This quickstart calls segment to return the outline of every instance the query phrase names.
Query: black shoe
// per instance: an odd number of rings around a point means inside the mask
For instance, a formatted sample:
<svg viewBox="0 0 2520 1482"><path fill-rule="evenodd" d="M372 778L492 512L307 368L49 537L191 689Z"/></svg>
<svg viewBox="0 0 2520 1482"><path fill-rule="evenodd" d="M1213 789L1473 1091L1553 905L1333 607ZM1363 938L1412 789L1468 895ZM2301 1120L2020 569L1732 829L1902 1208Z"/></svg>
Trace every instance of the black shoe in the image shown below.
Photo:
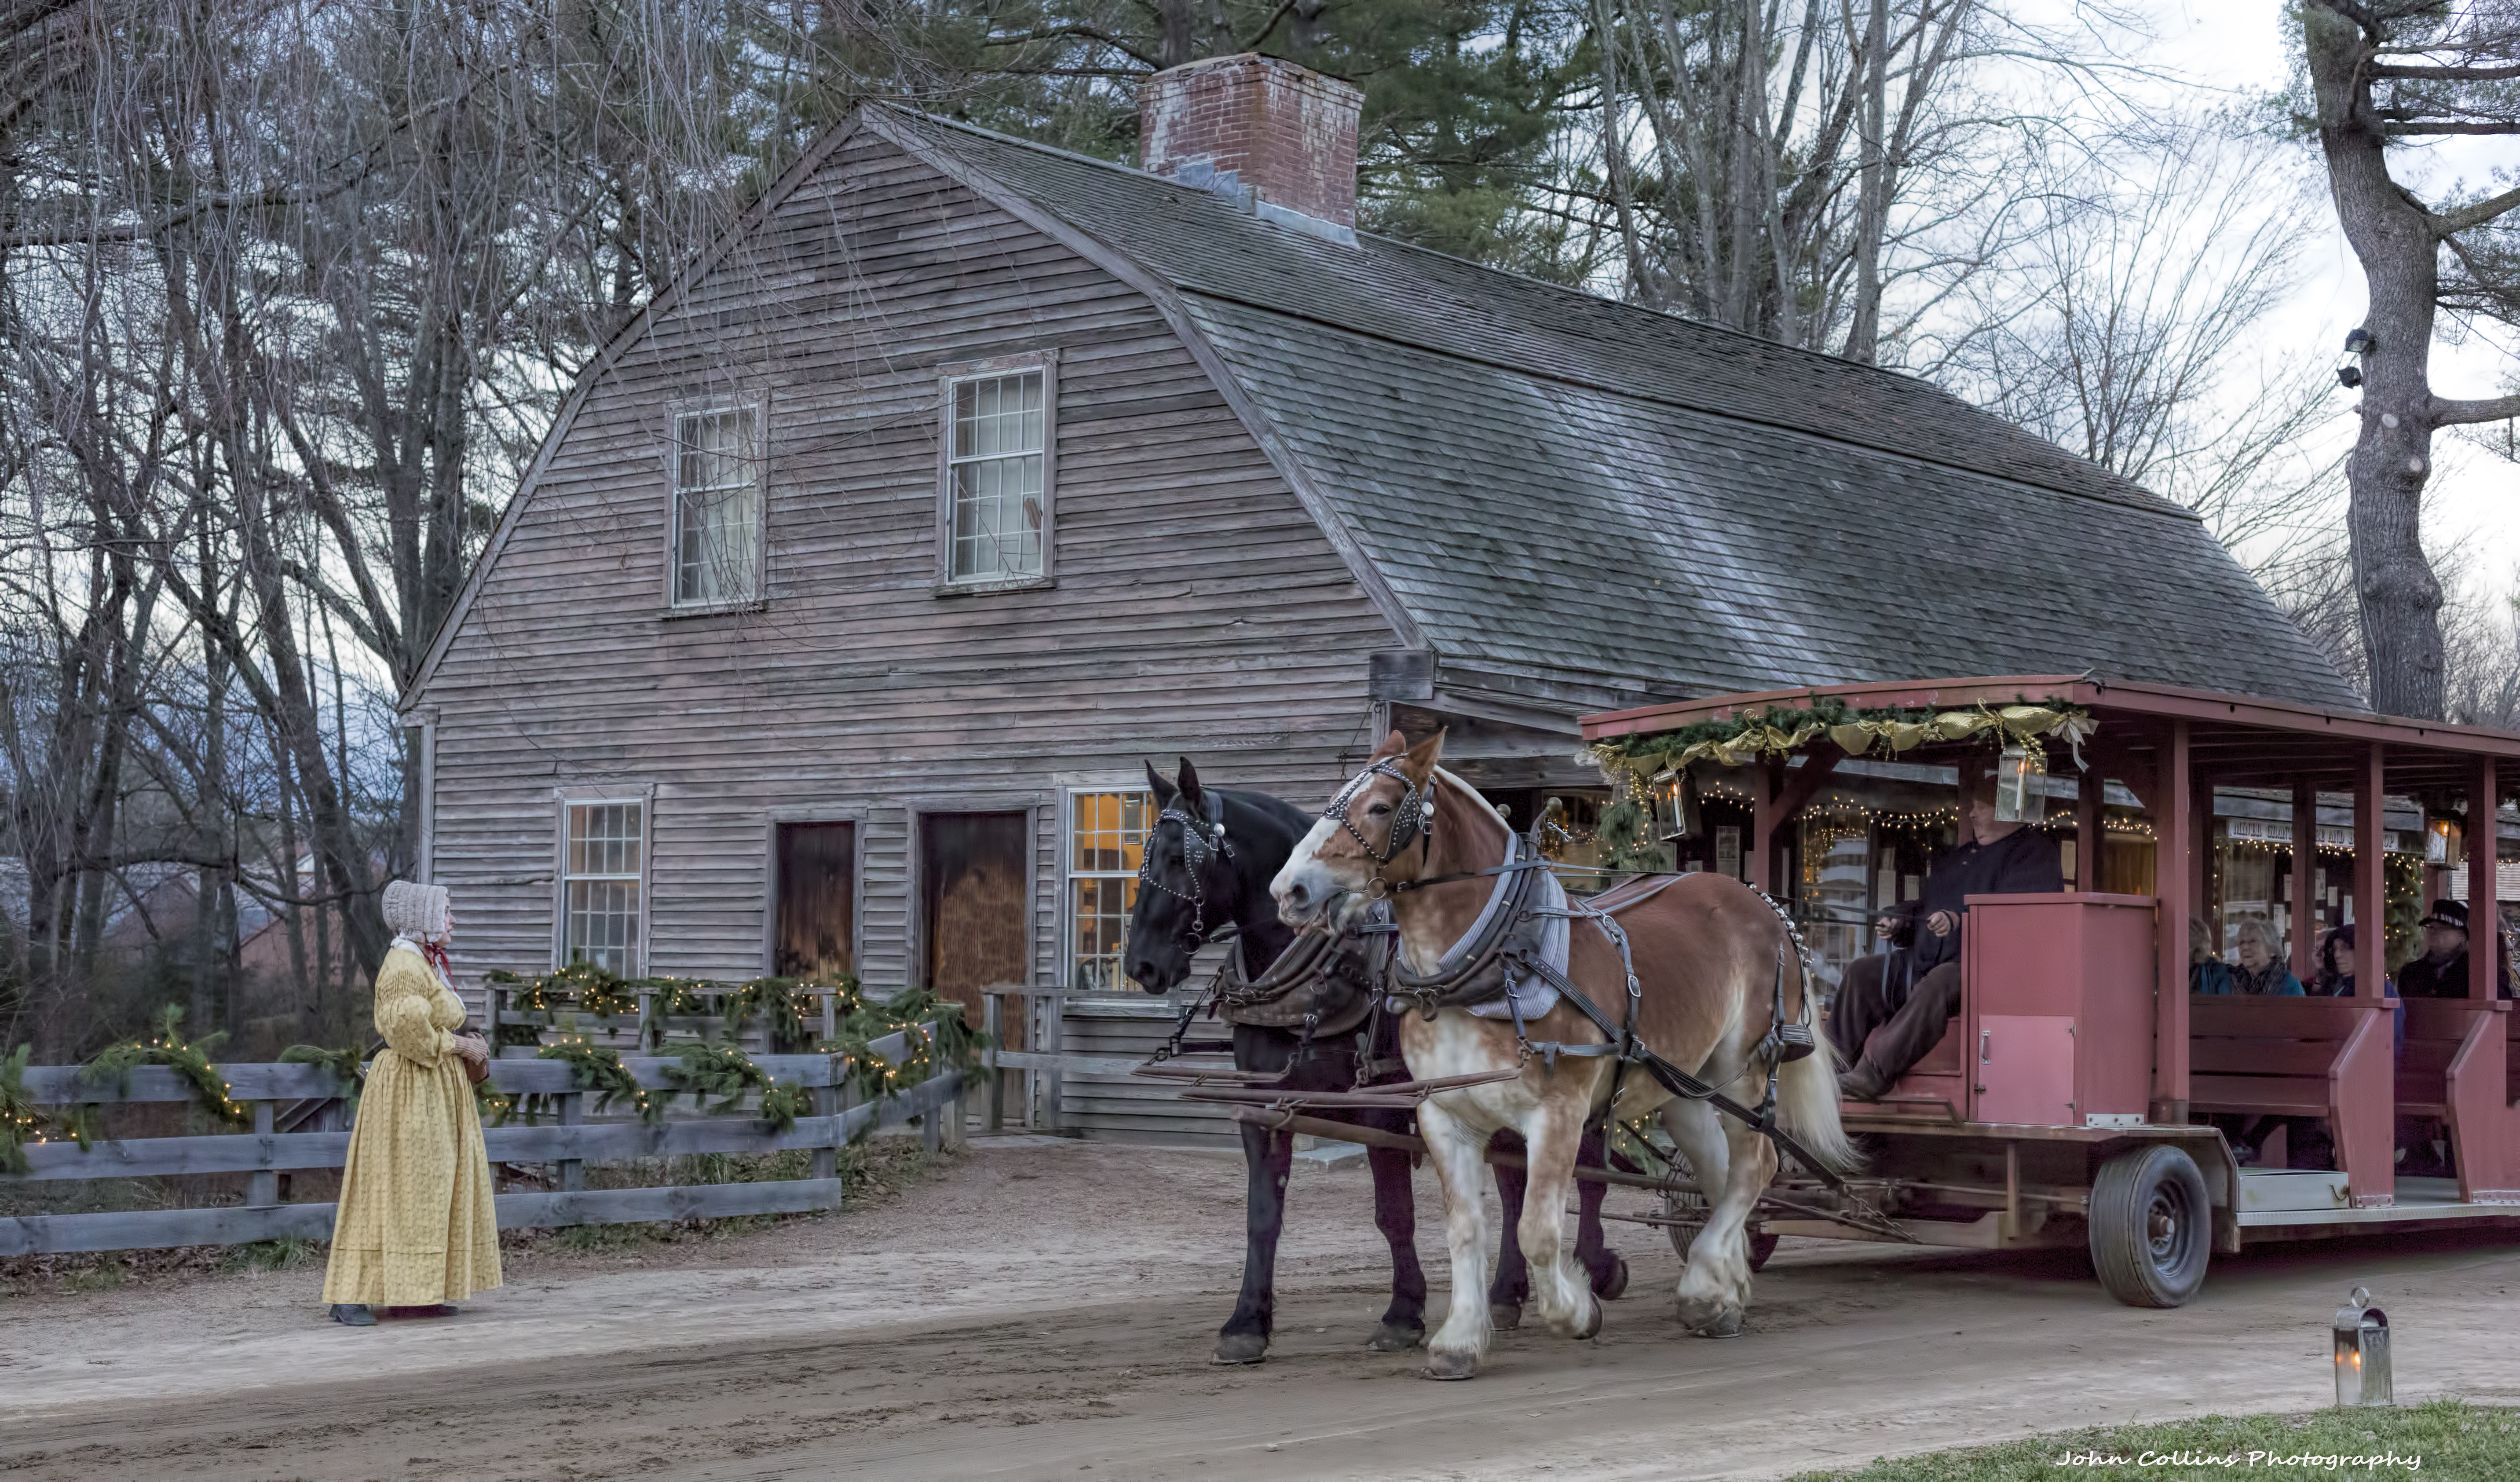
<svg viewBox="0 0 2520 1482"><path fill-rule="evenodd" d="M358 1326L376 1325L378 1319L368 1304L332 1304L330 1311L331 1320L345 1325Z"/></svg>
<svg viewBox="0 0 2520 1482"><path fill-rule="evenodd" d="M1840 1077L1838 1087L1842 1098L1865 1102L1876 1102L1888 1090L1890 1078L1883 1077L1868 1063L1860 1062Z"/></svg>

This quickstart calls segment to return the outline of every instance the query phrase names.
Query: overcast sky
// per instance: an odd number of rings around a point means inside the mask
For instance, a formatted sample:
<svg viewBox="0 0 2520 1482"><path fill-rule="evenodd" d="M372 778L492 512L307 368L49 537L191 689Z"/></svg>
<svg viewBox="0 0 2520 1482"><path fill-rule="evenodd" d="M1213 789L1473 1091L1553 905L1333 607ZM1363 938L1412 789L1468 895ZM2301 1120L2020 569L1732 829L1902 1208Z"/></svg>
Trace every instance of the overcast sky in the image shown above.
<svg viewBox="0 0 2520 1482"><path fill-rule="evenodd" d="M2290 67L2283 0L2152 0L2155 38L2148 61L2179 71L2193 85L2228 91L2234 102L2285 86ZM2520 466L2476 452L2446 431L2436 437L2437 474L2431 485L2424 534L2446 580L2458 568L2476 569L2445 547L2472 540L2486 580L2498 591L2508 591L2520 577ZM2305 356L2336 361L2346 333L2358 323L2366 297L2362 275L2328 207L2319 210L2318 233L2291 303L2270 330L2270 341ZM2429 188L2457 178L2479 183L2520 167L2520 139L2471 138L2393 154L2393 172L2431 200ZM2475 336L2459 346L2437 342L2432 372L2436 393L2459 398L2501 394L2514 363L2508 337L2498 343ZM2353 396L2339 388L2336 420L2328 430L2340 448L2351 444ZM2071 0L2036 0L2063 16Z"/></svg>

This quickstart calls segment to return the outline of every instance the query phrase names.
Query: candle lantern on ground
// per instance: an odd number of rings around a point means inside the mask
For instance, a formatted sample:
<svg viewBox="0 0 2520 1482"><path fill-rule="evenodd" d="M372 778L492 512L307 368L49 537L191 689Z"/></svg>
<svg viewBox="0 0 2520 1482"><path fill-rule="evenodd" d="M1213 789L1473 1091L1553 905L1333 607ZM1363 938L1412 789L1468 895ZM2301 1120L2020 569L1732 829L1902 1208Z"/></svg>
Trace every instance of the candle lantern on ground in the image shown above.
<svg viewBox="0 0 2520 1482"><path fill-rule="evenodd" d="M2389 1324L2384 1311L2369 1305L2368 1289L2357 1286L2333 1320L2333 1356L2337 1400L2339 1407L2392 1406L2393 1402Z"/></svg>

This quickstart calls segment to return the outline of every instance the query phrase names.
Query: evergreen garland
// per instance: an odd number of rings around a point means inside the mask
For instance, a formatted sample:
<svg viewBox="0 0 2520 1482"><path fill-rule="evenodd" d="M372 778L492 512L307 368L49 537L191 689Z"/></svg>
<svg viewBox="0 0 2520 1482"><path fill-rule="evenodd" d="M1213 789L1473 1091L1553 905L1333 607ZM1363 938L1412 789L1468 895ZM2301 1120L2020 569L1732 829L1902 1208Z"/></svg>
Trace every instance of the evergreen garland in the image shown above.
<svg viewBox="0 0 2520 1482"><path fill-rule="evenodd" d="M335 1078L351 1088L346 1100L354 1109L363 1093L369 1054L357 1048L333 1049L302 1044L285 1048L279 1055L280 1062L312 1064L326 1067Z"/></svg>
<svg viewBox="0 0 2520 1482"><path fill-rule="evenodd" d="M30 1170L22 1148L25 1144L53 1142L71 1134L70 1129L26 1097L22 1079L29 1060L31 1044L22 1044L12 1055L0 1058L0 1173L22 1174Z"/></svg>
<svg viewBox="0 0 2520 1482"><path fill-rule="evenodd" d="M2076 745L2095 729L2087 709L2055 700L2016 696L2014 703L1997 708L1986 703L1946 709L1856 709L1837 696L1814 695L1805 707L1778 704L1739 711L1731 718L1702 721L1669 731L1626 736L1595 743L1592 751L1607 773L1626 772L1642 779L1708 757L1734 766L1760 755L1787 755L1823 737L1854 756L1879 749L1894 755L1921 744L1978 740L1997 745L2011 743L2041 751L2041 739L2052 737Z"/></svg>
<svg viewBox="0 0 2520 1482"><path fill-rule="evenodd" d="M100 1089L111 1084L119 1095L127 1093L130 1069L148 1064L172 1068L192 1091L195 1102L222 1124L235 1128L250 1128L253 1119L249 1106L234 1100L230 1087L209 1056L225 1039L224 1032L214 1032L198 1041L186 1041L179 1030L183 1008L170 1004L163 1009L156 1035L147 1041L126 1041L104 1049L83 1067L78 1078L83 1088ZM68 1124L84 1149L97 1136L102 1102L84 1101L71 1108Z"/></svg>

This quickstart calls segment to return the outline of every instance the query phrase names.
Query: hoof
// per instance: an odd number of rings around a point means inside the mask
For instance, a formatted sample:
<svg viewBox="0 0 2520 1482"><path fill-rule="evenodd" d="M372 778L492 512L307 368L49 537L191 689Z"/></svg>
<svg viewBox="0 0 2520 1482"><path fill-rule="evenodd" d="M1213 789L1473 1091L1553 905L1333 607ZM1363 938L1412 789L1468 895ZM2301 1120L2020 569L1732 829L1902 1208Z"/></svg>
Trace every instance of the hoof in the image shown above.
<svg viewBox="0 0 2520 1482"><path fill-rule="evenodd" d="M1407 1352L1422 1347L1424 1343L1424 1328L1420 1325L1406 1325L1394 1323L1383 1323L1369 1341L1368 1348L1375 1352Z"/></svg>
<svg viewBox="0 0 2520 1482"><path fill-rule="evenodd" d="M1588 1301L1586 1317L1569 1335L1578 1340L1588 1340L1594 1338L1600 1330L1604 1318L1604 1309L1600 1300L1597 1298Z"/></svg>
<svg viewBox="0 0 2520 1482"><path fill-rule="evenodd" d="M1719 1306L1709 1303L1684 1303L1681 1312L1681 1322L1693 1335L1710 1338L1727 1338L1739 1336L1743 1329L1743 1314L1740 1308L1733 1306Z"/></svg>
<svg viewBox="0 0 2520 1482"><path fill-rule="evenodd" d="M1609 1265L1605 1271L1596 1271L1592 1283L1595 1294L1604 1300L1616 1300L1623 1296L1629 1285L1630 1270L1624 1258L1612 1253L1609 1257Z"/></svg>
<svg viewBox="0 0 2520 1482"><path fill-rule="evenodd" d="M1492 1330L1507 1331L1517 1329L1520 1324L1523 1310L1521 1304L1508 1304L1491 1302L1489 1310Z"/></svg>
<svg viewBox="0 0 2520 1482"><path fill-rule="evenodd" d="M1470 1379L1477 1371L1478 1360L1475 1354L1439 1352L1430 1354L1421 1370L1421 1376L1431 1380L1453 1381Z"/></svg>
<svg viewBox="0 0 2520 1482"><path fill-rule="evenodd" d="M1241 1332L1222 1334L1211 1357L1210 1364L1222 1366L1256 1365L1264 1360L1269 1342L1265 1334Z"/></svg>

